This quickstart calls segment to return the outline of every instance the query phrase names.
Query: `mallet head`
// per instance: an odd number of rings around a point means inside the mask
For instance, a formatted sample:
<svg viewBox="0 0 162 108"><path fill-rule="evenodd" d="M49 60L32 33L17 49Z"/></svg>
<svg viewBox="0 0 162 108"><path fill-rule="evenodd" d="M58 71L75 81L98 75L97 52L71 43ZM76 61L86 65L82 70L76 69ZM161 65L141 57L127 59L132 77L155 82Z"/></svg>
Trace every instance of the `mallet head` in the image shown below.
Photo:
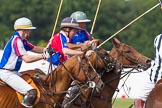
<svg viewBox="0 0 162 108"><path fill-rule="evenodd" d="M161 0L159 0L160 6L161 10L162 8L162 4Z"/></svg>

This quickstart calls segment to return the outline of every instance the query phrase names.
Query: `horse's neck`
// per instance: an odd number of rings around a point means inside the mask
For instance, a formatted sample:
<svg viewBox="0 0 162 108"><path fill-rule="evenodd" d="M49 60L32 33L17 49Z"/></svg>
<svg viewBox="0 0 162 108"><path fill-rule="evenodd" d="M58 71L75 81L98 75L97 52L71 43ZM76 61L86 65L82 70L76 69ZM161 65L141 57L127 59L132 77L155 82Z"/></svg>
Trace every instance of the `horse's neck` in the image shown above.
<svg viewBox="0 0 162 108"><path fill-rule="evenodd" d="M53 88L55 92L58 92L67 90L69 87L71 82L71 78L70 75L74 76L75 74L75 73L74 69L78 67L76 65L77 61L77 58L75 57L73 57L71 58L58 66L55 71L51 73L51 77L55 77L53 78L54 80L54 88ZM49 77L48 81L50 82L51 79Z"/></svg>
<svg viewBox="0 0 162 108"><path fill-rule="evenodd" d="M78 57L76 56L74 56L72 57L66 61L65 61L64 65L65 66L61 65L61 68L64 68L66 70L66 74L68 72L72 73L70 74L75 76L76 72L75 71L75 69L80 66L77 65L79 65L78 61Z"/></svg>
<svg viewBox="0 0 162 108"><path fill-rule="evenodd" d="M97 54L95 53L88 58L88 59L93 66L95 66L97 57Z"/></svg>
<svg viewBox="0 0 162 108"><path fill-rule="evenodd" d="M69 74L74 75L74 71L73 70L75 67L77 60L77 58L75 57L72 58L59 65L50 75L51 75L47 80L48 83L52 83L54 92L58 92L67 91L70 86L71 82L71 76L70 78ZM55 98L55 100L60 101L63 97L65 94L60 94L62 95L57 95L53 98ZM52 79L53 77L53 81Z"/></svg>
<svg viewBox="0 0 162 108"><path fill-rule="evenodd" d="M59 79L64 79L65 76L68 76L69 78L69 74L74 75L75 72L73 71L76 66L75 66L77 62L77 58L75 57L71 57L71 58L64 62L62 62L53 72L52 71L50 75L55 77L56 80L56 78Z"/></svg>
<svg viewBox="0 0 162 108"><path fill-rule="evenodd" d="M52 76L56 76L54 75L56 71L57 72L61 74L61 76L59 77L66 75L67 75L68 72L70 72L73 76L74 74L73 68L74 69L77 62L77 57L75 56L73 57L72 57L64 62L62 62L52 73L51 71Z"/></svg>
<svg viewBox="0 0 162 108"><path fill-rule="evenodd" d="M90 62L95 69L103 69L104 65L103 59L102 59L100 54L94 53L89 59Z"/></svg>

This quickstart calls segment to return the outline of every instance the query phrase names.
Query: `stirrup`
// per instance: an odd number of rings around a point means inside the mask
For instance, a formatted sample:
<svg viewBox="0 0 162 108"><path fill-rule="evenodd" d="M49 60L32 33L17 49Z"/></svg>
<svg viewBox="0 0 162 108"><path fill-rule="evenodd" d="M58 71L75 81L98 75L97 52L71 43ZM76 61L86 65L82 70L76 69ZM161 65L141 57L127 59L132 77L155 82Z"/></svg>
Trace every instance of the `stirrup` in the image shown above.
<svg viewBox="0 0 162 108"><path fill-rule="evenodd" d="M25 107L28 108L33 108L33 106L26 105L26 104L22 102L21 104Z"/></svg>

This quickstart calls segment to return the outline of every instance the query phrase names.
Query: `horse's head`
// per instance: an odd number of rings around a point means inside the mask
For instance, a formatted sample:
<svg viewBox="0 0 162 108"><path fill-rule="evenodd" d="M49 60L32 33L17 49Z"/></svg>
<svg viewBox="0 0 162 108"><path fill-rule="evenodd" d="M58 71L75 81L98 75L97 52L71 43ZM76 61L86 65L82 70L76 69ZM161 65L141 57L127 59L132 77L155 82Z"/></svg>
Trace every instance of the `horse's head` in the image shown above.
<svg viewBox="0 0 162 108"><path fill-rule="evenodd" d="M62 83L64 82L67 88L68 86L69 88L71 81L75 81L77 82L81 89L82 86L89 86L90 88L94 88L93 87L97 89L98 90L99 90L103 89L104 85L103 81L101 79L100 75L95 71L91 68L88 67L90 67L90 63L89 65L88 61L84 55L80 56L74 56L69 59L63 63L61 63L58 67L55 72L52 73L53 74L55 73L55 77L61 77L59 79ZM64 87L60 88L63 89L63 88ZM57 76L56 74L57 71ZM53 78L55 79L57 78Z"/></svg>
<svg viewBox="0 0 162 108"><path fill-rule="evenodd" d="M138 66L143 69L145 70L149 68L151 65L151 59L141 54L133 48L130 46L120 42L117 38L113 38L113 40L114 48L110 51L110 55L117 59L119 61L124 65L122 66L126 68L129 67L127 68L131 67Z"/></svg>
<svg viewBox="0 0 162 108"><path fill-rule="evenodd" d="M113 70L113 71L119 73L117 72L121 72L122 68L121 62L120 64L116 59L112 58L114 57L109 56L109 53L105 50L102 48L97 48L93 51L95 52L90 56L85 58L89 61L87 61L89 68L90 69L94 71L98 71L96 72L102 76L104 73L105 72L109 72Z"/></svg>
<svg viewBox="0 0 162 108"><path fill-rule="evenodd" d="M103 89L104 85L103 80L102 82L101 77L96 71L93 67L91 63L88 58L88 56L87 58L84 54L81 58L80 56L77 57L78 61L76 64L75 69L78 69L75 71L78 73L74 76L76 76L80 79L79 80L85 81L83 82L87 82L88 86L91 88L95 87L97 91L101 91ZM76 71L78 70L79 68L79 71Z"/></svg>
<svg viewBox="0 0 162 108"><path fill-rule="evenodd" d="M103 74L103 72L111 72L109 71L113 70L118 73L118 72L122 70L122 66L120 62L117 61L117 60L110 56L108 52L102 48L97 48L93 51L96 52L91 56L89 60L90 60L90 61L93 65L96 70L97 68L97 71L100 71L101 69L102 73L100 74Z"/></svg>

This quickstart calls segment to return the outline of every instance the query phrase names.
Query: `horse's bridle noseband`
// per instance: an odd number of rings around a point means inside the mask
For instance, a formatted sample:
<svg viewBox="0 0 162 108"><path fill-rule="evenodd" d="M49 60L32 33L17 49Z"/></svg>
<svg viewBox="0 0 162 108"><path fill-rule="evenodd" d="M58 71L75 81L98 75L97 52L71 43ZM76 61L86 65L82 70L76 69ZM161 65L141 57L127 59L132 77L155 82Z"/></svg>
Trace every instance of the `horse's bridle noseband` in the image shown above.
<svg viewBox="0 0 162 108"><path fill-rule="evenodd" d="M98 60L100 57L100 62L104 65L101 65L105 68L103 70L107 72L109 72L114 69L118 68L117 71L119 69L120 71L122 67L121 63L120 66L118 66L119 62L117 60L110 56L108 52L107 52L103 54L99 53L99 51L95 50L95 51L97 55Z"/></svg>

